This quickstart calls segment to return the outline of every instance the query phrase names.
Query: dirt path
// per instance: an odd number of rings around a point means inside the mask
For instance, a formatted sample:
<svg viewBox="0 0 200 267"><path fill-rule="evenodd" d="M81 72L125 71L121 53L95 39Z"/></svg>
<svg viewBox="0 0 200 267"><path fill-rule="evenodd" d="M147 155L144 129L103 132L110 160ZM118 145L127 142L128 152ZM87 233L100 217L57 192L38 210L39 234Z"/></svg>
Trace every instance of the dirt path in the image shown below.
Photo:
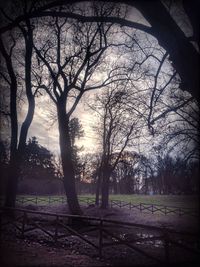
<svg viewBox="0 0 200 267"><path fill-rule="evenodd" d="M1 243L1 257L0 266L3 267L25 266L30 267L48 267L46 266L55 267L59 266L64 267L92 267L115 266L119 266L115 264L121 262L121 266L126 266L122 264L126 262L131 263L137 259L137 263L142 261L144 259L138 257L138 254L124 250L119 250L115 247L113 247L110 255L115 255L112 260L108 257L103 260L100 260L97 255L92 256L91 247L86 248L81 246L74 238L74 245L70 247L54 247L43 242L30 241L29 239L21 239L5 235L4 239ZM88 207L84 207L84 214L90 216L103 217L109 219L119 220L124 222L129 221L136 223L149 225L162 226L173 229L185 231L195 231L199 228L198 219L188 216L180 216L173 214L166 215L160 214L152 214L149 212L141 212L138 210L130 210L126 208L122 209L118 208L114 208L107 210L103 210L93 206ZM48 212L66 213L67 211L66 205L45 206L26 206L26 208ZM144 264L148 266L148 262L145 258Z"/></svg>
<svg viewBox="0 0 200 267"><path fill-rule="evenodd" d="M19 239L8 239L1 242L1 250L0 267L7 267L22 266L27 267L31 266L31 267L35 266L39 267L58 267L56 266L65 267L100 267L109 266L104 262L99 260L88 256L79 254L78 252L73 250L46 246L46 245L24 239L25 240Z"/></svg>
<svg viewBox="0 0 200 267"><path fill-rule="evenodd" d="M127 208L118 208L110 209L110 211L106 211L102 212L103 211L98 210L95 208L89 208L85 210L85 214L93 216L101 216L103 212L103 216L104 217L110 219L119 220L119 221L136 223L140 224L156 226L161 227L165 227L169 229L172 229L182 231L189 231L197 232L199 228L199 218L190 216L188 215L179 216L178 214L168 214L168 215L156 213L152 213L148 211L131 210Z"/></svg>
<svg viewBox="0 0 200 267"><path fill-rule="evenodd" d="M92 205L88 207L83 207L84 215L99 217L104 217L104 218L117 220L125 222L131 222L140 224L151 225L161 227L166 227L170 229L186 231L194 231L194 232L199 230L199 218L188 215L184 215L180 216L177 214L171 213L166 215L159 213L153 213L153 214L149 211L141 211L137 209L133 209L131 210L127 208L111 208L107 210L103 210ZM49 212L66 213L68 212L67 208L65 204L58 204L60 205L49 206L45 206L37 207L36 210L40 210L45 212Z"/></svg>

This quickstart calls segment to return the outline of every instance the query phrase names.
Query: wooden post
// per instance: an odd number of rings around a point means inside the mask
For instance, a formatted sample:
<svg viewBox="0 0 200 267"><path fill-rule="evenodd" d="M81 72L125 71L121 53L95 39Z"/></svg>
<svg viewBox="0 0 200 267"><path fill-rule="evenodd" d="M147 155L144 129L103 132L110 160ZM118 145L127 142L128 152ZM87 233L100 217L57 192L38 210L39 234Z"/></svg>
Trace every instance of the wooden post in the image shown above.
<svg viewBox="0 0 200 267"><path fill-rule="evenodd" d="M142 210L142 206L140 202L140 212Z"/></svg>
<svg viewBox="0 0 200 267"><path fill-rule="evenodd" d="M103 221L104 220L100 219L99 228L99 257L102 258L102 245L103 241L102 243L103 239Z"/></svg>

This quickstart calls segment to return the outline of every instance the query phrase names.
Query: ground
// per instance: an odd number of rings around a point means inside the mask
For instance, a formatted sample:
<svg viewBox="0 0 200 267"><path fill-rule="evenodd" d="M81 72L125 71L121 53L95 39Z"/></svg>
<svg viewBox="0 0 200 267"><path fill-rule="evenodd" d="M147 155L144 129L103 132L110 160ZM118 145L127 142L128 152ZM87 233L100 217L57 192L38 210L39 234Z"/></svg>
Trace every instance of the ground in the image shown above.
<svg viewBox="0 0 200 267"><path fill-rule="evenodd" d="M62 247L56 247L49 243L48 243L34 239L31 242L30 239L24 239L14 238L13 236L9 237L6 234L1 244L1 261L0 266L4 267L5 266L40 266L45 267L50 266L73 267L112 266L125 266L125 262L129 266L144 266L144 265L148 266L154 263L150 261L146 260L131 251L131 252L127 249L120 250L117 248L111 248L110 254L107 248L105 252L105 255L101 260L97 254L93 253L90 247L82 244L74 237L71 238L70 245ZM108 210L102 210L92 205L88 207L83 207L85 216L86 215L101 217L112 219L149 225L162 226L172 229L186 231L194 231L198 230L198 218L187 216L181 216L174 214L165 215L147 212L142 212L138 210L130 210L126 208L121 209L119 208L111 208ZM48 212L66 213L67 209L66 204L60 204L36 206L32 204L27 204L24 208L38 210Z"/></svg>
<svg viewBox="0 0 200 267"><path fill-rule="evenodd" d="M198 209L199 205L199 196L195 195L152 195L132 194L128 194L130 195L124 194L122 195L110 194L109 197L110 200L119 200L127 202L136 203L142 203L157 204L161 205L172 206L190 208ZM86 198L86 197L95 199L94 195L88 194L86 195L80 195L80 197Z"/></svg>
<svg viewBox="0 0 200 267"><path fill-rule="evenodd" d="M36 266L49 267L47 266L56 267L58 266L63 267L76 267L78 266L83 267L102 267L108 265L103 261L98 260L90 257L86 255L80 255L77 251L69 249L59 248L52 247L47 245L25 239L15 239L10 239L4 240L3 245L1 248L1 254L0 267L7 267L22 266L26 267L31 266Z"/></svg>

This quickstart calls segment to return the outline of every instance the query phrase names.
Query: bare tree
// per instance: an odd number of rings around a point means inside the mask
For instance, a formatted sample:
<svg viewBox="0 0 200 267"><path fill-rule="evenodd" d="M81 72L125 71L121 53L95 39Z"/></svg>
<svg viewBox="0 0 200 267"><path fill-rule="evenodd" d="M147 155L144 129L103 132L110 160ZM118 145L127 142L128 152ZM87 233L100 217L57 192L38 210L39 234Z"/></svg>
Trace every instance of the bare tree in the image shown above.
<svg viewBox="0 0 200 267"><path fill-rule="evenodd" d="M71 117L83 95L87 92L95 89L99 89L109 84L119 80L124 80L128 77L123 73L123 66L119 67L115 66L109 71L103 56L111 46L108 37L112 27L111 23L107 25L103 23L89 23L85 24L70 20L56 18L45 21L45 29L50 33L45 39L45 33L41 31L39 41L42 37L42 42L35 42L34 46L37 56L39 72L37 74L38 79L41 88L45 90L55 105L57 110L57 114L59 130L59 135L60 147L64 177L64 183L70 211L74 214L81 214L81 210L78 201L75 186L75 172L72 157L72 148L70 139L69 122ZM95 74L99 72L100 78Z"/></svg>
<svg viewBox="0 0 200 267"><path fill-rule="evenodd" d="M141 169L141 167L139 163L141 161L140 159L141 155L137 154L136 152L130 151L124 151L111 177L111 184L113 188L115 194L132 194L137 193L138 175Z"/></svg>
<svg viewBox="0 0 200 267"><path fill-rule="evenodd" d="M25 44L24 69L24 76L26 96L28 101L28 108L26 116L24 121L21 127L20 134L18 137L18 122L17 99L18 89L16 64L13 66L13 50L16 44L16 37L11 34L12 40L9 51L5 47L2 37L0 41L0 50L6 66L7 71L7 75L3 75L4 80L7 82L9 88L10 94L10 105L9 112L11 127L11 134L10 157L10 163L9 170L8 181L6 189L6 198L5 205L9 207L14 207L17 191L18 180L20 172L20 164L25 147L27 138L28 130L31 124L33 118L35 106L35 101L34 99L35 95L32 91L31 78L31 68L33 48L33 28L28 18L24 25L18 25L23 35ZM21 44L24 41L20 40Z"/></svg>
<svg viewBox="0 0 200 267"><path fill-rule="evenodd" d="M189 6L184 0L182 5L190 21L193 31L193 36L187 36L179 25L182 18L180 15L176 21L171 11L173 4L168 5L167 1L153 1L155 2L147 1L136 1L132 2L128 1L123 1L123 4L127 4L128 7L134 7L138 9L151 26L147 26L143 24L131 20L127 20L125 16L119 13L117 16L110 13L102 13L94 15L84 15L64 9L66 4L65 0L57 0L42 4L40 1L36 2L30 2L30 9L27 15L31 18L36 17L55 16L76 18L80 21L89 21L110 22L115 23L144 31L155 37L163 48L169 53L175 67L181 78L182 83L181 88L188 91L196 98L199 104L199 94L197 89L199 86L198 63L199 57L199 52L193 45L192 41L199 45L198 35L199 33L199 26L197 10L198 10L198 1L194 0ZM21 14L10 21L5 22L1 28L0 33L2 33L14 27L28 16L23 14ZM68 1L68 5L76 2L86 2L78 0L79 1ZM122 3L120 0L118 3Z"/></svg>
<svg viewBox="0 0 200 267"><path fill-rule="evenodd" d="M199 133L198 129L199 121L199 112L198 105L194 98L186 92L185 93L180 90L180 82L174 69L169 67L167 63L167 53L165 53L159 62L157 69L155 70L155 74L152 74L152 82L153 86L149 88L150 94L149 108L147 114L148 127L151 133L156 136L161 135L161 142L167 144L169 150L177 150L182 151L182 154L189 159L194 158L198 159L199 155Z"/></svg>
<svg viewBox="0 0 200 267"><path fill-rule="evenodd" d="M99 170L101 159L101 155L98 153L86 153L81 156L82 167L81 180L82 184L88 185L87 186L87 192L89 192L93 194L95 194L95 190L98 179Z"/></svg>
<svg viewBox="0 0 200 267"><path fill-rule="evenodd" d="M102 154L101 158L101 162L99 170L99 178L97 185L96 200L96 204L100 203L99 202L99 194L101 189L102 200L101 207L108 208L109 187L110 179L111 175L115 169L121 158L125 150L130 144L134 136L136 138L138 129L141 126L137 125L140 117L133 115L133 111L126 105L131 97L131 91L126 88L122 83L119 83L109 88L101 95L97 95L94 101L95 104L89 106L98 114L99 118L97 129L97 133L99 134L100 142L100 149Z"/></svg>
<svg viewBox="0 0 200 267"><path fill-rule="evenodd" d="M9 30L17 26L21 29L25 42L26 51L25 60L25 81L29 107L27 116L22 126L18 149L22 152L24 147L29 126L32 120L35 106L34 99L34 93L32 93L31 75L33 34L33 28L30 19L41 17L45 17L43 23L35 23L34 27L41 26L49 30L49 34L45 35L44 31L36 35L34 48L37 55L34 62L38 61L37 67L40 73L34 69L35 87L44 88L57 108L60 136L60 142L65 178L68 173L70 178L64 180L68 198L76 199L69 206L74 208L74 213L81 213L76 196L74 184L74 168L71 159L72 150L70 145L69 126L69 120L84 93L91 90L100 88L125 77L120 74L124 67L112 66L112 70L105 75L103 68L107 68L103 57L110 46L107 37L113 23L138 29L152 35L157 38L161 46L165 48L181 78L180 88L188 90L199 102L199 95L196 89L199 81L197 63L199 55L198 51L175 21L167 4L159 1L154 3L124 2L138 8L151 25L150 26L126 20L126 14L119 9L117 13L110 12L108 8L102 9L94 14L89 12L83 13L80 8L75 9L73 4L69 7L64 1L53 1L43 4L39 1L33 2L26 2L22 15L9 18L6 10L1 10L5 20L0 30L1 36ZM196 127L196 114L194 120L191 111L199 112L191 103L192 99L175 98L180 102L173 101L173 105L165 104L163 92L176 76L175 72L166 82L166 86L158 88L159 73L167 57L166 53L160 61L160 65L154 78L154 84L149 105L145 105L150 111L147 118L149 129L154 130L153 123L160 122L160 118L164 122L163 118L173 113L177 114L176 121L182 120L182 126L181 131L176 128L174 133L170 132L173 127L168 128L169 138L180 136L184 133L184 137L197 138L196 129L188 132L186 122ZM3 77L10 87L16 88L16 75L13 71L12 60L13 45L8 53L2 37L1 52L5 61L8 72L8 76ZM16 112L14 111L11 126L13 135L11 147L16 151L17 139ZM198 28L196 22L191 16L190 11L184 2L184 8L190 19L194 30L193 41L197 42ZM13 102L12 106L15 111L16 104L14 98L15 89L12 89ZM96 70L102 71L101 78L95 77ZM68 31L68 39L64 37L63 29ZM141 116L141 111L133 105L132 106ZM165 105L164 112L156 112ZM70 23L76 18L79 23ZM47 18L48 16L53 17L52 21ZM97 23L81 23L95 21ZM70 48L68 52L64 47ZM173 97L173 91L169 91ZM157 15L155 20L155 9ZM73 45L69 45L72 40Z"/></svg>

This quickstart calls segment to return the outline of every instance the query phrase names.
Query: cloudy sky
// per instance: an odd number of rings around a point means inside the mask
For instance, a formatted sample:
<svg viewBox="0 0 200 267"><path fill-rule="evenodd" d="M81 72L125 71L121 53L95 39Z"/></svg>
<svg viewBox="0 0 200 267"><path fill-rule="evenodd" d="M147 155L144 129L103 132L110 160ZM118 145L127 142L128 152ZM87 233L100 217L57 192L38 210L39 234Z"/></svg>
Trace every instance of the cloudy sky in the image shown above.
<svg viewBox="0 0 200 267"><path fill-rule="evenodd" d="M48 97L36 98L36 107L33 121L29 130L28 137L36 136L40 144L46 147L50 150L56 155L60 153L59 144L59 136L57 120L56 115L56 111L51 101L48 100ZM77 146L84 146L84 153L91 152L95 152L97 148L97 138L92 128L95 123L95 116L92 116L88 109L88 107L85 100L89 98L89 93L87 93L77 107L76 111L74 112L73 116L78 118L83 126L84 132L84 136L77 141ZM23 118L22 114L21 121Z"/></svg>
<svg viewBox="0 0 200 267"><path fill-rule="evenodd" d="M59 140L58 125L56 119L56 111L52 103L48 99L48 97L44 97L36 99L36 107L33 121L29 130L28 138L35 136L37 137L40 144L46 147L54 153L58 154L60 150L59 147ZM97 151L98 141L97 137L96 137L92 127L95 123L95 117L92 113L88 111L88 107L86 103L91 96L91 92L84 95L82 100L77 107L73 115L79 119L83 127L84 131L84 137L83 137L76 141L78 146L84 146L83 152L87 153L88 152L93 152ZM135 21L148 25L148 23L137 9L132 7L127 10L127 19ZM21 113L25 115L26 107L24 107L24 112L23 109ZM21 123L23 120L23 116L22 114Z"/></svg>
<svg viewBox="0 0 200 267"><path fill-rule="evenodd" d="M37 98L34 119L30 128L29 132L28 137L36 136L38 139L40 144L46 147L54 153L57 154L59 153L59 140L58 127L56 119L56 111L51 102L45 97ZM74 111L74 116L78 118L83 126L84 132L84 137L77 141L77 145L84 146L84 152L95 152L97 148L98 141L91 127L95 124L95 117L90 113L89 113L87 105L83 103L90 96L85 95L84 99L78 106L75 112ZM134 21L148 25L144 18L135 8L128 9L127 18ZM26 107L24 106L21 113L20 121L23 122L23 116L26 112ZM175 7L173 11L177 15L177 10ZM187 24L186 20L183 22ZM185 28L191 28L186 26L185 26Z"/></svg>

